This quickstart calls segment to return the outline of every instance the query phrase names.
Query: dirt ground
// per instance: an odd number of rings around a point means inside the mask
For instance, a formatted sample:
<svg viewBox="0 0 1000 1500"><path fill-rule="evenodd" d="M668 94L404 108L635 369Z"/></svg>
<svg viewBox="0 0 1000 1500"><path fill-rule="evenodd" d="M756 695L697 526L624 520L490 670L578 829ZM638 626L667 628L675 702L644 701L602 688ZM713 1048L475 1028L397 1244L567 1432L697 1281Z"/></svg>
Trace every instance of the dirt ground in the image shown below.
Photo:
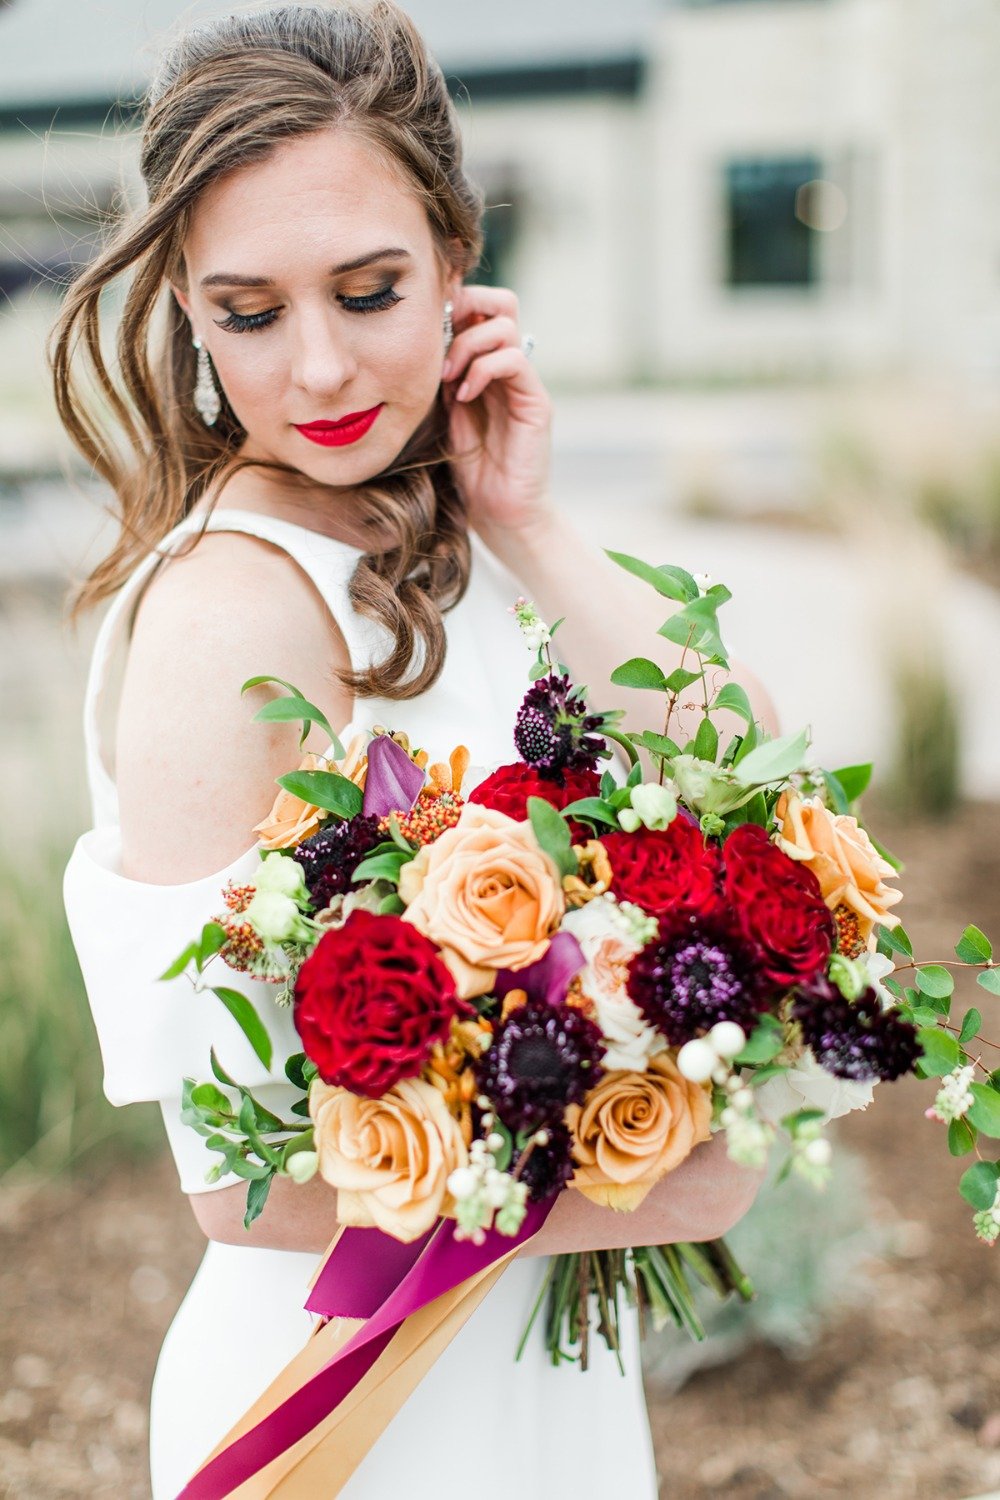
<svg viewBox="0 0 1000 1500"><path fill-rule="evenodd" d="M909 1082L880 1089L874 1109L843 1124L839 1138L865 1158L873 1186L873 1213L895 1228L892 1253L865 1263L856 1304L835 1316L806 1356L793 1359L759 1344L726 1365L697 1374L676 1394L649 1393L664 1500L770 1500L830 1496L867 1500L960 1500L1000 1488L1000 1254L977 1242L954 1186L962 1167L947 1155L940 1129L921 1118L932 1086ZM149 1494L145 1453L147 1396L158 1344L197 1262L202 1241L167 1160L142 1168L109 1165L84 1180L23 1186L0 1195L0 1368L8 1373L0 1400L0 1494L11 1499L144 1500ZM907 862L905 917L921 957L945 958L966 919L1000 938L1000 806L969 807L944 828L880 816L876 828ZM1000 1040L996 1003L979 991L989 1035Z"/></svg>

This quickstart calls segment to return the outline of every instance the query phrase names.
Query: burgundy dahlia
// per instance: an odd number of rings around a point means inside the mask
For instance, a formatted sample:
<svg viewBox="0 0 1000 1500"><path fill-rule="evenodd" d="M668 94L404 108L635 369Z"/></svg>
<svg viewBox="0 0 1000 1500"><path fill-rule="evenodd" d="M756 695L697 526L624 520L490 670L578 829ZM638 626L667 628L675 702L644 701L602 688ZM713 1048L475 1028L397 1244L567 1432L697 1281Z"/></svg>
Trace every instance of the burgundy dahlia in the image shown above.
<svg viewBox="0 0 1000 1500"><path fill-rule="evenodd" d="M553 776L543 774L522 761L500 767L477 786L469 796L468 801L494 809L517 821L527 820L527 800L534 796L543 798L560 811L575 801L600 795L600 779L595 771L566 771ZM584 842L593 836L590 828L570 819L570 829L574 842Z"/></svg>
<svg viewBox="0 0 1000 1500"><path fill-rule="evenodd" d="M572 1157L572 1138L566 1125L561 1122L547 1125L548 1139L544 1145L535 1144L531 1147L518 1172L519 1179L528 1187L529 1201L538 1202L550 1197L559 1191L568 1183L574 1172Z"/></svg>
<svg viewBox="0 0 1000 1500"><path fill-rule="evenodd" d="M719 1021L732 1021L751 1032L758 1012L766 1005L767 995L750 947L722 926L677 923L674 929L648 945L631 961L627 986L629 994L647 1020L675 1047L709 1030Z"/></svg>
<svg viewBox="0 0 1000 1500"><path fill-rule="evenodd" d="M334 896L347 893L351 888L354 873L358 865L385 837L380 830L379 818L359 815L347 821L329 823L301 843L294 852L294 858L302 867L305 882L315 909L320 910L329 905Z"/></svg>
<svg viewBox="0 0 1000 1500"><path fill-rule="evenodd" d="M566 770L595 770L599 755L605 750L605 741L594 733L602 728L603 716L587 713L585 698L574 689L567 675L552 674L535 682L526 693L516 718L514 733L515 745L523 760L545 774L551 775Z"/></svg>
<svg viewBox="0 0 1000 1500"><path fill-rule="evenodd" d="M566 1105L582 1102L586 1093L604 1073L599 1061L604 1047L600 1029L578 1010L570 1006L530 1000L516 1009L499 1025L490 1048L476 1065L477 1086L492 1102L502 1120L512 1130L527 1130L561 1121Z"/></svg>
<svg viewBox="0 0 1000 1500"><path fill-rule="evenodd" d="M892 1081L911 1071L922 1052L916 1028L892 1010L884 1010L875 991L868 986L857 1000L849 1001L826 976L820 976L797 992L791 1013L801 1024L803 1036L822 1067L837 1076L860 1081Z"/></svg>

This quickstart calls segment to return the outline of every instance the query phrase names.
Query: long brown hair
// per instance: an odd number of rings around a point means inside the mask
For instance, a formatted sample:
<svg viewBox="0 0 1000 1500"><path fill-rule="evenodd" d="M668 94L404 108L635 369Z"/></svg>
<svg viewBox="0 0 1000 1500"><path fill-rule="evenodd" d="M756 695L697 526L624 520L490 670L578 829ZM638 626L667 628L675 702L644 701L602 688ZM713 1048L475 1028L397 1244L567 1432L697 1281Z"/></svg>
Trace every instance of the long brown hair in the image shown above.
<svg viewBox="0 0 1000 1500"><path fill-rule="evenodd" d="M103 250L71 284L52 334L49 354L59 415L79 451L115 494L121 535L76 596L75 611L91 606L117 590L141 556L157 546L218 478L250 463L236 451L244 432L224 397L216 425L208 429L193 410L195 359L188 321L165 283L185 284L182 249L194 204L202 190L226 171L261 159L285 139L337 125L346 126L397 161L421 196L442 262L464 276L477 264L482 248L482 196L465 175L457 117L442 75L410 19L391 0L331 5L291 5L233 14L185 32L166 55L145 96L140 164L149 202L138 214L120 218ZM394 542L363 557L351 583L354 607L388 627L395 644L384 662L343 676L355 693L407 699L434 683L444 662L445 639L442 612L456 604L468 584L470 553L464 506L447 454L447 415L439 392L434 406L390 469L361 487L357 519ZM117 334L118 382L110 375L101 346L100 303L107 287L127 272L130 276Z"/></svg>

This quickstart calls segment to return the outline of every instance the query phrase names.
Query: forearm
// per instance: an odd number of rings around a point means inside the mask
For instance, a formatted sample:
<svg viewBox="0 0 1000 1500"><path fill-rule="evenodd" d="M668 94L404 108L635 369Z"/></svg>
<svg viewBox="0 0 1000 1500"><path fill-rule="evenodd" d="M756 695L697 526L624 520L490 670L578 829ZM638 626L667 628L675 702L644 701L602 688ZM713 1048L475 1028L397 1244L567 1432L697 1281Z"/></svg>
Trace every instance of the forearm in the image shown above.
<svg viewBox="0 0 1000 1500"><path fill-rule="evenodd" d="M276 1177L273 1181L264 1210L247 1231L243 1224L246 1200L246 1186L239 1184L209 1192L189 1194L189 1201L196 1220L207 1238L236 1245L316 1253L323 1253L339 1228L336 1212L336 1191L317 1176L306 1184L297 1184L288 1178Z"/></svg>
<svg viewBox="0 0 1000 1500"><path fill-rule="evenodd" d="M642 1204L630 1213L595 1206L577 1190L563 1191L538 1234L520 1253L526 1256L550 1255L590 1249L625 1248L638 1245L712 1240L723 1235L749 1210L763 1179L763 1174L735 1164L727 1156L724 1136L721 1132L702 1145L652 1189Z"/></svg>
<svg viewBox="0 0 1000 1500"><path fill-rule="evenodd" d="M577 680L589 687L591 704L597 709L613 706L624 708L629 729L663 731L663 700L655 693L611 687L611 674L618 665L634 656L650 656L668 673L681 663L682 648L657 634L659 627L679 606L616 566L561 513L554 511L532 528L519 531L480 527L484 543L515 574L549 623L564 617L556 642L557 654L569 664ZM733 660L730 676L744 687L757 714L770 734L778 733L776 714L766 690L746 665ZM693 735L701 714L696 687L686 696L672 727L674 738L682 742ZM745 729L741 720L725 710L714 716L722 737ZM690 654L685 665L694 665Z"/></svg>

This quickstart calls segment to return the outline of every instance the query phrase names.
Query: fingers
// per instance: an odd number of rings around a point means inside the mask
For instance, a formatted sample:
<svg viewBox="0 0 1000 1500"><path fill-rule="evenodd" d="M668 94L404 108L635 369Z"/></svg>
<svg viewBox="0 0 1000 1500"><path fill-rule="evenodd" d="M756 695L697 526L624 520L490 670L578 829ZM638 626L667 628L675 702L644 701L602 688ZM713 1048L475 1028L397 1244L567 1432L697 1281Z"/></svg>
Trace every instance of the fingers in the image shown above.
<svg viewBox="0 0 1000 1500"><path fill-rule="evenodd" d="M456 399L463 402L475 400L494 379L508 380L525 391L533 392L540 387L540 381L520 347L506 346L478 356L474 359L469 367L466 377L456 392Z"/></svg>
<svg viewBox="0 0 1000 1500"><path fill-rule="evenodd" d="M516 326L519 314L519 303L517 295L511 289L475 284L460 286L453 301L455 323L456 327L473 318L504 316L513 320Z"/></svg>
<svg viewBox="0 0 1000 1500"><path fill-rule="evenodd" d="M499 315L468 327L456 335L442 368L442 379L456 379L465 371L471 360L478 356L506 346L520 347L520 336L516 322L509 316Z"/></svg>

